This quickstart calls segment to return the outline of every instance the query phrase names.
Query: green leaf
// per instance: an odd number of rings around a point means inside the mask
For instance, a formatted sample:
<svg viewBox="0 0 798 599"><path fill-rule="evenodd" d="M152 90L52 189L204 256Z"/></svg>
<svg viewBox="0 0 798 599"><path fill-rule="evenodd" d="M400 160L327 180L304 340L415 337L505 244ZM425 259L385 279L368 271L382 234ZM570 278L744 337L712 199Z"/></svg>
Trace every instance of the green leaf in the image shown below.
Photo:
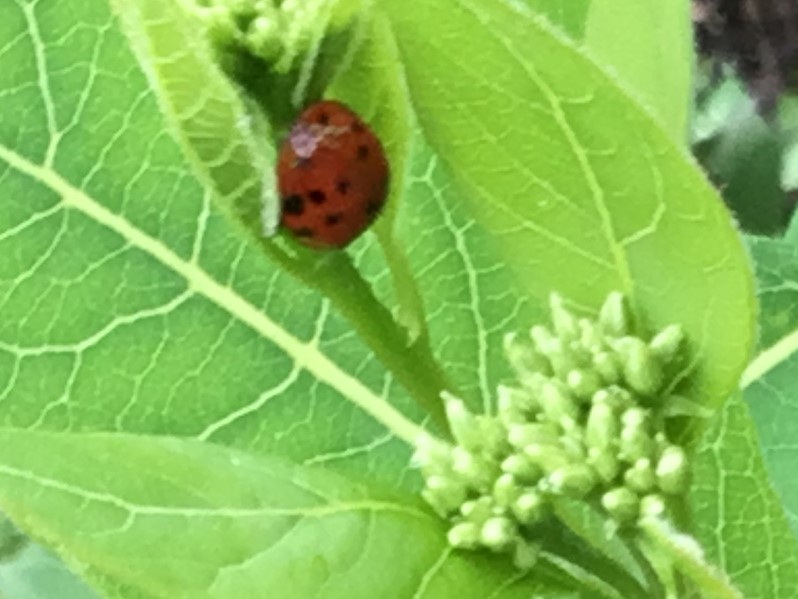
<svg viewBox="0 0 798 599"><path fill-rule="evenodd" d="M715 182L742 229L748 233L773 234L784 231L787 212L787 201L780 180L784 135L759 115L753 102L737 80L727 80L704 102L695 118L693 129L695 141L694 152Z"/></svg>
<svg viewBox="0 0 798 599"><path fill-rule="evenodd" d="M582 53L525 12L499 2L484 5L467 0L443 0L408 11L404 2L387 0L383 3L390 16L402 56L411 94L423 131L460 185L461 197L479 223L492 233L495 246L531 297L542 298L555 288L580 307L594 310L610 290L620 290L630 297L645 329L679 321L685 328L697 353L691 388L705 402L717 405L733 388L750 352L753 324L752 284L742 246L720 201L687 156L666 137L659 127Z"/></svg>
<svg viewBox="0 0 798 599"><path fill-rule="evenodd" d="M798 243L798 211L794 211L788 230L784 237L793 243Z"/></svg>
<svg viewBox="0 0 798 599"><path fill-rule="evenodd" d="M0 565L0 596L9 599L42 599L53 597L60 599L98 599L97 595L83 583L58 560L40 547L35 545L30 545L12 562Z"/></svg>
<svg viewBox="0 0 798 599"><path fill-rule="evenodd" d="M757 279L757 294L759 306L759 344L761 352L766 352L792 333L798 325L798 240L794 241L787 239L770 239L763 237L748 236L746 240L752 257Z"/></svg>
<svg viewBox="0 0 798 599"><path fill-rule="evenodd" d="M688 0L662 2L657 0L592 0L588 14L584 42L591 53L602 63L608 66L630 89L635 97L652 110L674 141L680 144L686 140L691 94L691 72L694 60L692 24L690 17L690 4Z"/></svg>
<svg viewBox="0 0 798 599"><path fill-rule="evenodd" d="M691 93L691 69L693 61L693 35L687 0L660 2L653 0L572 0L568 2L553 2L549 0L507 0L509 4L521 2L572 38L599 62L606 66L622 85L659 117L663 126L677 143L682 143L686 137Z"/></svg>
<svg viewBox="0 0 798 599"><path fill-rule="evenodd" d="M798 584L798 546L788 526L781 504L771 487L760 453L757 435L745 404L737 393L728 401L705 434L693 459L694 481L689 497L693 518L693 528L710 561L719 566L746 597L766 597L770 599L791 599Z"/></svg>
<svg viewBox="0 0 798 599"><path fill-rule="evenodd" d="M300 467L276 459L260 458L194 441L107 434L74 435L0 431L0 505L19 522L59 548L76 568L91 563L95 585L99 575L109 576L146 597L236 598L261 596L295 598L449 597L510 599L545 592L547 597L565 597L557 588L535 580L539 575L520 576L505 559L453 551L447 546L442 522L416 503L377 491L320 470Z"/></svg>
<svg viewBox="0 0 798 599"><path fill-rule="evenodd" d="M548 0L506 0L510 2L523 2L533 11L547 18L550 23L558 27L572 38L576 40L583 40L588 13L595 0L575 0L568 2L552 2Z"/></svg>
<svg viewBox="0 0 798 599"><path fill-rule="evenodd" d="M685 0L662 2L654 0L573 0L566 2L553 2L549 0L507 0L509 4L522 3L560 29L581 46L616 77L618 82L655 114L674 141L681 144L685 140L690 106L692 65L694 60L692 25L689 16L689 2Z"/></svg>
<svg viewBox="0 0 798 599"><path fill-rule="evenodd" d="M172 131L208 189L214 190L219 207L230 213L232 219L252 229L255 237L261 236L261 213L265 210L271 228L275 228L279 217L273 168L276 152L266 119L253 123L257 111L248 109L242 96L218 65L209 41L202 34L205 24L182 3L174 1L140 0L130 2L112 0L112 5L158 96L160 106Z"/></svg>
<svg viewBox="0 0 798 599"><path fill-rule="evenodd" d="M798 486L794 474L798 453L794 447L795 431L798 426L798 346L798 310L795 305L798 298L798 242L750 237L749 244L755 263L759 286L761 339L760 350L743 377L744 397L757 428L764 459L774 487L778 492L794 534L798 539Z"/></svg>

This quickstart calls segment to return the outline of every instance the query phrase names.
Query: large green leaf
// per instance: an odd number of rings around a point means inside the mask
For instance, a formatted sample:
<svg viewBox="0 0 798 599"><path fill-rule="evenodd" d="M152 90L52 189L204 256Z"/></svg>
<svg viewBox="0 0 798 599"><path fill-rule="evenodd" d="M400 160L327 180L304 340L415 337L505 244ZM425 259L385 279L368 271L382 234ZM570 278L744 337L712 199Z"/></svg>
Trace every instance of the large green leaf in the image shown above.
<svg viewBox="0 0 798 599"><path fill-rule="evenodd" d="M744 397L757 428L764 459L774 487L779 493L794 534L798 539L798 483L794 474L798 453L794 445L795 432L798 427L798 324L798 241L750 238L749 243L756 266L760 304L760 350L743 377Z"/></svg>
<svg viewBox="0 0 798 599"><path fill-rule="evenodd" d="M732 390L749 355L753 326L752 282L740 241L721 202L683 151L586 56L526 12L504 3L480 3L469 0L448 0L420 5L410 12L401 0L385 0L400 48L412 98L425 134L461 186L462 200L491 235L504 263L514 270L530 296L539 298L556 288L578 306L594 309L612 289L627 293L647 329L678 321L684 325L696 354L693 389L702 400L716 405Z"/></svg>
<svg viewBox="0 0 798 599"><path fill-rule="evenodd" d="M704 436L694 460L694 482L689 498L694 518L693 523L698 538L710 559L726 573L745 596L750 598L791 599L798 587L798 547L787 523L782 506L772 488L760 454L756 431L739 394L735 394L727 403Z"/></svg>
<svg viewBox="0 0 798 599"><path fill-rule="evenodd" d="M689 0L673 0L666 2L655 0L592 0L588 14L584 42L590 52L606 65L630 88L631 92L657 116L665 129L678 144L686 140L688 119L691 102L691 74L694 59L692 26Z"/></svg>
<svg viewBox="0 0 798 599"><path fill-rule="evenodd" d="M655 0L572 0L565 2L546 0L504 0L509 3L523 3L580 44L595 58L609 69L635 97L648 106L677 143L685 141L690 102L693 49L692 23L689 15L690 5L688 0L662 2Z"/></svg>
<svg viewBox="0 0 798 599"><path fill-rule="evenodd" d="M0 563L0 591L5 599L45 599L51 597L62 599L97 599L97 595L85 585L57 559L39 546L31 544L11 562Z"/></svg>
<svg viewBox="0 0 798 599"><path fill-rule="evenodd" d="M588 13L595 0L574 0L570 2L553 2L549 0L505 0L511 2L522 2L535 12L543 16L551 23L576 40L583 40Z"/></svg>
<svg viewBox="0 0 798 599"><path fill-rule="evenodd" d="M133 592L145 597L236 598L364 598L448 597L512 599L546 591L548 597L566 596L517 573L507 560L454 551L446 545L443 523L419 504L355 484L325 472L190 441L107 434L84 435L1 432L0 446L7 448L0 460L0 505L52 545L69 548L68 559L79 570L88 569L90 579L113 578Z"/></svg>

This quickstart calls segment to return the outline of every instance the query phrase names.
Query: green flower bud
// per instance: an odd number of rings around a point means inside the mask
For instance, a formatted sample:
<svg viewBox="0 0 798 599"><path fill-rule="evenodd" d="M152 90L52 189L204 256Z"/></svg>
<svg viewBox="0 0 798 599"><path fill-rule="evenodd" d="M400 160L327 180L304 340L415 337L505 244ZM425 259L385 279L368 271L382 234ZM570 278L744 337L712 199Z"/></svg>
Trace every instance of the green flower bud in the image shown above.
<svg viewBox="0 0 798 599"><path fill-rule="evenodd" d="M563 416L558 423L564 435L571 435L581 440L583 436L582 426L573 418L569 416Z"/></svg>
<svg viewBox="0 0 798 599"><path fill-rule="evenodd" d="M492 457L498 457L505 454L509 448L507 441L508 434L507 430L501 421L495 417L481 416L476 416L477 424L481 439L480 445L483 452Z"/></svg>
<svg viewBox="0 0 798 599"><path fill-rule="evenodd" d="M657 334L649 343L649 347L655 358L663 364L668 364L676 358L681 348L684 341L684 333L680 325L670 325Z"/></svg>
<svg viewBox="0 0 798 599"><path fill-rule="evenodd" d="M602 481L606 483L610 483L617 477L620 468L618 457L613 449L603 449L589 448L586 463L594 469Z"/></svg>
<svg viewBox="0 0 798 599"><path fill-rule="evenodd" d="M650 460L646 458L640 458L624 473L624 481L626 486L630 489L640 494L648 492L652 490L656 484L656 477Z"/></svg>
<svg viewBox="0 0 798 599"><path fill-rule="evenodd" d="M581 498L588 494L598 482L595 472L591 468L585 464L580 464L576 463L558 469L554 471L549 475L548 479L552 492L575 498Z"/></svg>
<svg viewBox="0 0 798 599"><path fill-rule="evenodd" d="M657 446L649 431L647 412L640 408L631 408L622 415L622 428L620 436L619 457L626 462L633 463L639 459L653 457Z"/></svg>
<svg viewBox="0 0 798 599"><path fill-rule="evenodd" d="M545 498L536 490L532 489L528 489L518 496L511 506L511 511L521 524L530 525L536 523L542 519L546 511L547 505Z"/></svg>
<svg viewBox="0 0 798 599"><path fill-rule="evenodd" d="M527 571L536 565L540 554L540 547L535 544L520 540L516 545L513 557L513 562L516 568L522 571Z"/></svg>
<svg viewBox="0 0 798 599"><path fill-rule="evenodd" d="M617 383L621 378L621 368L614 354L606 351L600 351L593 355L592 362L593 367L605 385L611 385Z"/></svg>
<svg viewBox="0 0 798 599"><path fill-rule="evenodd" d="M518 374L518 381L521 385L523 390L531 399L530 403L534 406L538 406L537 398L540 394L544 384L548 381L548 377L538 372L525 375ZM534 411L540 408L534 407L530 409Z"/></svg>
<svg viewBox="0 0 798 599"><path fill-rule="evenodd" d="M625 337L616 341L613 346L616 351L621 358L621 366L625 380L631 389L643 395L654 395L661 388L663 381L663 374L661 365L654 357L646 343L635 337Z"/></svg>
<svg viewBox="0 0 798 599"><path fill-rule="evenodd" d="M564 434L560 436L559 441L560 446L571 461L578 462L583 462L586 458L587 452L582 438L583 436L581 432L577 429Z"/></svg>
<svg viewBox="0 0 798 599"><path fill-rule="evenodd" d="M605 403L618 413L637 404L631 394L626 390L615 385L612 385L604 389L601 389L595 393L590 403L594 404Z"/></svg>
<svg viewBox="0 0 798 599"><path fill-rule="evenodd" d="M484 523L480 532L480 539L482 543L489 548L498 551L506 548L518 538L518 533L515 525L509 518L503 517L494 517L489 519Z"/></svg>
<svg viewBox="0 0 798 599"><path fill-rule="evenodd" d="M468 411L463 401L444 390L441 394L444 403L447 417L454 437L458 444L471 451L476 451L480 449L482 438L480 429L476 417Z"/></svg>
<svg viewBox="0 0 798 599"><path fill-rule="evenodd" d="M552 345L555 340L555 338L545 326L541 325L536 325L530 328L530 337L532 340L535 348L539 354L546 356Z"/></svg>
<svg viewBox="0 0 798 599"><path fill-rule="evenodd" d="M521 489L512 475L508 474L503 474L497 478L494 484L492 494L498 507L503 508L509 507L521 493Z"/></svg>
<svg viewBox="0 0 798 599"><path fill-rule="evenodd" d="M464 518L479 525L481 527L487 520L495 515L496 507L492 496L484 496L474 500L463 502L460 508L460 512Z"/></svg>
<svg viewBox="0 0 798 599"><path fill-rule="evenodd" d="M566 384L576 397L584 401L588 401L602 386L602 382L597 374L591 370L571 370L566 377Z"/></svg>
<svg viewBox="0 0 798 599"><path fill-rule="evenodd" d="M580 333L579 342L583 347L592 353L596 353L602 351L604 344L601 332L593 321L586 319L579 319L578 324Z"/></svg>
<svg viewBox="0 0 798 599"><path fill-rule="evenodd" d="M460 482L444 476L433 475L426 479L426 485L422 492L422 496L433 509L444 517L459 508L467 496L467 488Z"/></svg>
<svg viewBox="0 0 798 599"><path fill-rule="evenodd" d="M616 412L607 402L594 403L589 412L585 428L585 441L588 447L603 451L615 445L619 441L620 425L619 418Z"/></svg>
<svg viewBox="0 0 798 599"><path fill-rule="evenodd" d="M580 366L579 360L574 355L566 343L558 339L554 339L550 344L548 350L545 355L548 359L551 365L553 372L559 377L564 379L567 375L569 371L576 369Z"/></svg>
<svg viewBox="0 0 798 599"><path fill-rule="evenodd" d="M463 549L474 549L479 546L480 538L480 526L472 522L462 522L453 526L447 533L447 540L452 547Z"/></svg>
<svg viewBox="0 0 798 599"><path fill-rule="evenodd" d="M628 335L631 329L630 320L630 316L623 293L615 292L611 292L600 309L599 318L599 322L602 332L606 335L617 337L622 337Z"/></svg>
<svg viewBox="0 0 798 599"><path fill-rule="evenodd" d="M276 18L269 18L265 16L259 16L253 20L248 31L245 33L244 42L247 48L253 55L258 56L267 61L271 61L278 57L282 47L281 33L279 23Z"/></svg>
<svg viewBox="0 0 798 599"><path fill-rule="evenodd" d="M500 385L497 388L497 394L498 398L497 403L499 417L505 425L516 422L523 422L528 419L526 413L537 410L539 406L536 400L526 390Z"/></svg>
<svg viewBox="0 0 798 599"><path fill-rule="evenodd" d="M555 292L550 295L550 309L552 317L552 321L556 335L563 341L571 341L577 339L580 332L577 324L577 320L570 311L566 310L561 296Z"/></svg>
<svg viewBox="0 0 798 599"><path fill-rule="evenodd" d="M199 8L196 13L202 18L206 25L209 38L214 45L224 47L231 46L240 34L230 10L227 6L211 6L204 8Z"/></svg>
<svg viewBox="0 0 798 599"><path fill-rule="evenodd" d="M479 455L469 451L462 447L457 446L451 451L452 459L452 467L453 471L463 477L465 483L481 492L487 492L491 486L493 481L498 474L498 469L495 465L490 463Z"/></svg>
<svg viewBox="0 0 798 599"><path fill-rule="evenodd" d="M528 424L514 424L508 427L508 439L511 445L519 449L522 449L531 444L558 444L559 434L556 426L550 423L530 423Z"/></svg>
<svg viewBox="0 0 798 599"><path fill-rule="evenodd" d="M657 464L656 471L656 476L659 487L663 492L673 495L680 495L687 492L689 485L689 464L687 456L684 450L680 446L671 445L664 450Z"/></svg>
<svg viewBox="0 0 798 599"><path fill-rule="evenodd" d="M627 409L622 413L621 421L624 428L643 428L648 433L650 430L650 414L647 409L635 406Z"/></svg>
<svg viewBox="0 0 798 599"><path fill-rule="evenodd" d="M573 361L577 364L578 368L576 369L585 369L592 370L592 353L587 349L578 341L572 341L567 344L566 348Z"/></svg>
<svg viewBox="0 0 798 599"><path fill-rule="evenodd" d="M512 368L522 377L534 373L546 373L550 372L550 366L547 359L533 348L526 344L519 342L515 333L510 333L504 336L504 352Z"/></svg>
<svg viewBox="0 0 798 599"><path fill-rule="evenodd" d="M638 516L640 503L636 494L625 487L619 487L609 491L602 496L601 503L604 508L610 515L613 519L622 524L626 524L635 520Z"/></svg>
<svg viewBox="0 0 798 599"><path fill-rule="evenodd" d="M533 463L544 471L549 473L569 465L571 461L565 452L558 445L544 444L532 444L524 447L524 453Z"/></svg>
<svg viewBox="0 0 798 599"><path fill-rule="evenodd" d="M556 423L560 423L563 417L568 417L574 420L578 420L579 414L579 408L576 401L571 397L569 391L558 381L551 379L543 385L539 398L541 408L550 422Z"/></svg>
<svg viewBox="0 0 798 599"><path fill-rule="evenodd" d="M420 468L425 478L435 475L447 475L451 473L451 452L453 447L428 434L423 434L418 437L415 442L416 449L411 459L412 466Z"/></svg>
<svg viewBox="0 0 798 599"><path fill-rule="evenodd" d="M504 459L501 464L502 471L512 475L521 482L527 484L535 484L544 474L541 468L534 464L529 457L522 453L511 455Z"/></svg>
<svg viewBox="0 0 798 599"><path fill-rule="evenodd" d="M640 517L663 517L667 512L667 505L663 497L657 494L650 494L643 497L640 501Z"/></svg>

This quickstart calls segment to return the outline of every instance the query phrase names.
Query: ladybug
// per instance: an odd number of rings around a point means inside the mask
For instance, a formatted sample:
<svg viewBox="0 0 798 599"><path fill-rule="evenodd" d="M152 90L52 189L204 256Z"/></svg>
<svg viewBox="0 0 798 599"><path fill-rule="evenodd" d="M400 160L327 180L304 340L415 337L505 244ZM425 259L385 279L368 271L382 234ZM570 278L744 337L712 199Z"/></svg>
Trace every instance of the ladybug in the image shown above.
<svg viewBox="0 0 798 599"><path fill-rule="evenodd" d="M299 242L314 248L343 248L359 236L378 216L384 204L388 190L389 168L383 147L376 136L357 114L340 102L324 100L310 105L301 112L280 148L276 168L277 182L280 199L281 226L290 231Z"/></svg>

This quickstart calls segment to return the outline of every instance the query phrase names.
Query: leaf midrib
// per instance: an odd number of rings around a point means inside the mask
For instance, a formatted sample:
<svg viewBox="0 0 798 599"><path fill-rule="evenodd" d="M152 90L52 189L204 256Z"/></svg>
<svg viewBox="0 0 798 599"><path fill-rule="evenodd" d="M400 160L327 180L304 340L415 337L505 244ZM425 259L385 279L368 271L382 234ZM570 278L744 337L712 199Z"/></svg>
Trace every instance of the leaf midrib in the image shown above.
<svg viewBox="0 0 798 599"><path fill-rule="evenodd" d="M195 262L184 260L161 241L149 235L121 216L112 212L79 189L75 187L50 168L38 165L0 144L0 159L19 171L44 185L58 195L63 206L78 211L124 238L132 246L144 252L184 279L189 288L231 315L280 348L300 367L331 387L377 420L399 438L411 443L422 433L421 429L354 377L347 373L319 350L314 341L304 342L290 334L230 287L214 279Z"/></svg>
<svg viewBox="0 0 798 599"><path fill-rule="evenodd" d="M740 388L744 390L755 382L765 377L768 373L787 361L792 356L798 354L798 328L783 337L778 341L758 354L751 362L743 373L740 384Z"/></svg>

